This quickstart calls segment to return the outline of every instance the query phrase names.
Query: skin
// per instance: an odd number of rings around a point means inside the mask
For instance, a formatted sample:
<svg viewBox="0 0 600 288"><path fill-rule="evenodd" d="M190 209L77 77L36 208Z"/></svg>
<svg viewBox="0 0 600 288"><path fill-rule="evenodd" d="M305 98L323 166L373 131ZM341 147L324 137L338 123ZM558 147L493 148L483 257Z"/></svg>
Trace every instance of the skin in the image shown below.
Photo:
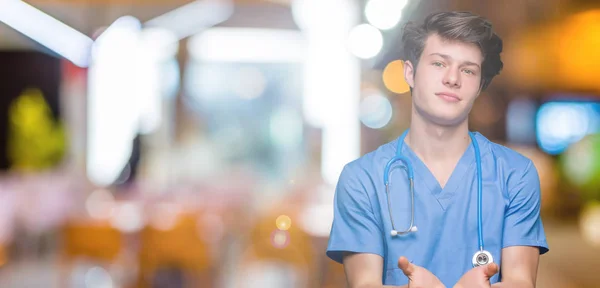
<svg viewBox="0 0 600 288"><path fill-rule="evenodd" d="M405 79L412 89L412 109L410 130L405 140L406 144L420 157L436 178L443 188L460 158L471 142L468 133L468 116L481 90L481 65L484 59L480 50L476 45L446 40L433 33L428 38L416 68L409 60L405 62ZM539 257L539 251L537 247L514 246L502 249L502 282L491 285L489 279L499 271L497 264L491 264L475 268L465 273L454 287L459 288L484 287L515 287L520 288L535 287ZM395 287L381 285L381 277L383 270L383 258L378 255L362 253L347 253L344 257L344 267L350 287L368 288L375 287ZM404 257L399 257L398 266L409 279L409 283L406 287L416 288L421 287L445 287L438 278L425 268L412 264Z"/></svg>

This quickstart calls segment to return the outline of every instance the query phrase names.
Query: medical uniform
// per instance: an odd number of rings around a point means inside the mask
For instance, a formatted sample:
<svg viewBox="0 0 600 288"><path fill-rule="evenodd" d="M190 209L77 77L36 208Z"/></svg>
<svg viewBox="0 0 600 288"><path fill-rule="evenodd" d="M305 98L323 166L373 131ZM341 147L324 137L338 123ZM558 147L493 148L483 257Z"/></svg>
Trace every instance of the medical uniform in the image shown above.
<svg viewBox="0 0 600 288"><path fill-rule="evenodd" d="M474 149L472 143L465 151L443 189L431 172L404 141L402 136L346 165L341 173L334 198L334 219L327 250L327 256L341 264L343 252L369 253L379 255L384 258L383 285L405 285L409 280L396 265L400 256L405 256L415 264L426 268L439 278L446 287L451 287L468 271L473 268L472 260L474 252L478 251L477 198L477 173ZM482 167L482 231L485 249L491 253L496 264L501 265L501 249L510 246L534 246L539 248L541 254L547 253L548 247L540 215L540 185L537 170L529 159L508 148L491 142L481 134L475 132L474 137L479 145ZM383 173L387 162L396 155L397 143L402 138L401 153L411 161L414 171L415 210L414 223L418 228L417 232L392 237L390 233L392 229L383 179ZM389 178L391 191L390 198L396 230L406 230L410 224L411 203L406 170L402 169L402 161L397 161L392 167ZM492 284L501 280L501 271L491 279Z"/></svg>

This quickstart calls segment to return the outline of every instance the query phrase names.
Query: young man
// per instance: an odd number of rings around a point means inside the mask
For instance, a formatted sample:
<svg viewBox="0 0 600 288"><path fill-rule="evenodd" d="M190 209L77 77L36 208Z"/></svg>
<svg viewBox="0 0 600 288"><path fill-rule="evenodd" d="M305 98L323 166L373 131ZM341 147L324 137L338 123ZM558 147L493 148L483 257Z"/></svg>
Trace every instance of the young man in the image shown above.
<svg viewBox="0 0 600 288"><path fill-rule="evenodd" d="M412 90L412 111L410 128L397 139L384 145L345 166L340 176L335 195L334 219L327 251L329 257L343 264L350 287L381 287L386 285L418 287L535 287L539 255L549 251L540 215L540 185L537 170L530 160L510 149L491 142L479 133L470 133L468 127L468 115L478 95L502 69L502 41L493 31L489 21L479 16L465 12L447 12L430 15L422 25L406 24L402 38L405 57L405 79ZM414 172L414 200L403 160L389 165L389 195L384 184L385 167L394 156L403 156ZM413 224L419 228L404 234Z"/></svg>

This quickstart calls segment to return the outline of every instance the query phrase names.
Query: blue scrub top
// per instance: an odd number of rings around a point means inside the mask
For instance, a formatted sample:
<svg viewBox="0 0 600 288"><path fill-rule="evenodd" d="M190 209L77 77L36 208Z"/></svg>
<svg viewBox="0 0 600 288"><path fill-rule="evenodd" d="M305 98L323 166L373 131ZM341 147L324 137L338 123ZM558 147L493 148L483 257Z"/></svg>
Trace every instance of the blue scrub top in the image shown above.
<svg viewBox="0 0 600 288"><path fill-rule="evenodd" d="M383 173L386 164L396 153L398 138L346 165L341 173L334 198L334 218L327 250L327 256L341 264L343 252L369 253L379 255L384 258L383 285L406 285L408 280L397 266L398 257L405 256L415 264L426 268L438 277L446 287L452 287L472 266L472 256L478 249L477 206L477 177L473 144L465 151L443 189L425 165L407 145L402 145L402 154L410 160L414 168L415 192L415 224L418 228L417 232L402 236L392 237ZM501 265L501 249L510 246L532 246L539 247L541 255L549 251L540 214L540 183L537 171L531 160L508 148L492 142L479 133L475 133L475 138L480 147L482 166L482 208L484 248L492 254L495 263ZM411 206L407 175L400 160L392 166L390 174L391 201L394 222L398 231L405 231L410 224ZM500 281L500 272L491 279L492 283Z"/></svg>

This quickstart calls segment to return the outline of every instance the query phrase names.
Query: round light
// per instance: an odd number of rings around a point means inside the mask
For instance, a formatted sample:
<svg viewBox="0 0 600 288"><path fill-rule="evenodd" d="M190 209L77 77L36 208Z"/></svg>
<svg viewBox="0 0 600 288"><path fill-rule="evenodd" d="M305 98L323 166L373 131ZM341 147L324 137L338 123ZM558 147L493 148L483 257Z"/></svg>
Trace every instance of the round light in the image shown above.
<svg viewBox="0 0 600 288"><path fill-rule="evenodd" d="M276 230L272 232L271 237L271 242L274 247L280 249L286 248L289 244L290 242L290 236L288 232L280 230Z"/></svg>
<svg viewBox="0 0 600 288"><path fill-rule="evenodd" d="M291 226L291 219L289 216L285 215L280 215L276 220L276 225L279 230L288 230Z"/></svg>
<svg viewBox="0 0 600 288"><path fill-rule="evenodd" d="M351 53L357 57L363 59L368 59L373 57L377 55L380 51L383 45L383 37L380 31L376 28L368 24L361 24L356 26L350 31L348 39L348 48Z"/></svg>
<svg viewBox="0 0 600 288"><path fill-rule="evenodd" d="M93 192L87 197L85 205L88 213L92 218L97 219L109 219L112 215L114 211L115 207L115 200L112 194L108 190L100 189Z"/></svg>
<svg viewBox="0 0 600 288"><path fill-rule="evenodd" d="M138 204L133 202L129 202L120 204L116 211L115 215L110 219L111 225L116 228L123 232L127 233L131 233L138 232L144 225L144 220L142 216L142 207Z"/></svg>
<svg viewBox="0 0 600 288"><path fill-rule="evenodd" d="M387 98L383 96L378 94L374 94L366 97L360 104L360 119L363 124L368 127L374 129L379 129L387 125L390 121L392 117L392 106L390 102Z"/></svg>
<svg viewBox="0 0 600 288"><path fill-rule="evenodd" d="M591 245L595 247L600 247L600 203L596 202L592 202L587 204L582 211L580 217L580 227L582 235L585 241Z"/></svg>
<svg viewBox="0 0 600 288"><path fill-rule="evenodd" d="M586 199L600 199L600 194L597 188L600 184L600 134L593 134L586 136L582 139L574 144L572 144L560 158L562 168L565 175L568 180L579 188L584 195L581 195Z"/></svg>
<svg viewBox="0 0 600 288"><path fill-rule="evenodd" d="M399 22L401 18L402 14L402 10L406 4L408 0L370 0L367 4L365 8L365 16L369 23L378 28L383 30L387 30L392 28L396 26Z"/></svg>
<svg viewBox="0 0 600 288"><path fill-rule="evenodd" d="M382 75L384 84L387 89L394 93L401 94L408 92L410 88L404 77L404 64L403 60L396 60L387 64L384 70Z"/></svg>
<svg viewBox="0 0 600 288"><path fill-rule="evenodd" d="M112 278L108 271L103 268L99 267L93 267L86 272L85 277L85 287L90 288L94 287L95 288L110 288L114 287Z"/></svg>

